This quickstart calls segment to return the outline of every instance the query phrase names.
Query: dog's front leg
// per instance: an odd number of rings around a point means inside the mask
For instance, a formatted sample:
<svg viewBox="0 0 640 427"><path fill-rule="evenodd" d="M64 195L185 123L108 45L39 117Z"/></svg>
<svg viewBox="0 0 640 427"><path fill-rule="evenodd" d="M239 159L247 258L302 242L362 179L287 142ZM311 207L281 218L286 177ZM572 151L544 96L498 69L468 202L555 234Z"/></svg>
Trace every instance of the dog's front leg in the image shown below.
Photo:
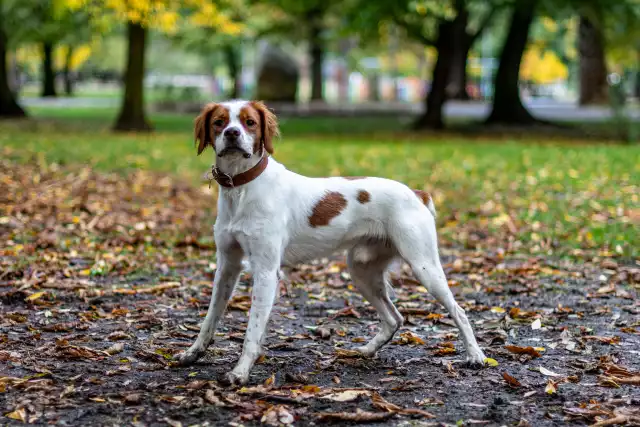
<svg viewBox="0 0 640 427"><path fill-rule="evenodd" d="M262 347L268 322L278 289L278 280L279 262L274 259L270 262L265 262L265 255L263 251L259 260L251 259L253 278L252 301L242 354L235 368L224 376L224 380L228 384L238 385L247 383L251 369L262 352Z"/></svg>
<svg viewBox="0 0 640 427"><path fill-rule="evenodd" d="M243 254L237 245L224 245L217 253L218 267L215 274L211 298L208 310L197 338L193 345L187 350L178 356L177 360L179 364L185 366L193 363L205 354L206 350L212 341L218 323L223 314L242 269L242 258Z"/></svg>

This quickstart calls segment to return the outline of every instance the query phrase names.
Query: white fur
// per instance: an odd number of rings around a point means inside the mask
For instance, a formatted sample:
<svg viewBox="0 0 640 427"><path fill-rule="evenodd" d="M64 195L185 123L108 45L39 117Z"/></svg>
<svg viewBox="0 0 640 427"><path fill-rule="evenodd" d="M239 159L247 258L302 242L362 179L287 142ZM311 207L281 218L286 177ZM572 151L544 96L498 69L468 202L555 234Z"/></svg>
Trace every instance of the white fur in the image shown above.
<svg viewBox="0 0 640 427"><path fill-rule="evenodd" d="M404 320L389 298L389 270L400 258L408 263L419 281L444 305L459 328L467 353L467 360L474 364L483 364L484 355L476 341L466 316L453 297L441 266L438 251L434 208L431 202L428 207L404 184L384 178L369 178L350 180L341 177L309 178L288 170L271 157L267 168L259 177L245 185L233 188L220 187L217 219L214 227L218 261L210 307L196 342L179 359L184 364L191 363L202 355L212 340L215 329L243 267L243 257L247 258L254 279L251 311L242 354L236 368L226 376L232 383L246 383L253 364L260 354L268 319L277 293L280 268L330 255L339 250L348 250L347 261L354 284L379 313L382 325L377 335L367 344L357 349L369 357L391 339ZM329 191L341 193L347 201L346 208L326 226L311 227L309 218L317 202ZM248 170L260 160L260 153L246 160L237 152L216 159L218 168L226 173L235 174ZM240 126L237 115L245 101L234 101L223 105L228 107L231 116L230 125ZM370 202L362 204L357 200L359 190L370 193ZM243 133L244 143L253 147L253 136ZM217 137L216 150L223 148L224 141Z"/></svg>

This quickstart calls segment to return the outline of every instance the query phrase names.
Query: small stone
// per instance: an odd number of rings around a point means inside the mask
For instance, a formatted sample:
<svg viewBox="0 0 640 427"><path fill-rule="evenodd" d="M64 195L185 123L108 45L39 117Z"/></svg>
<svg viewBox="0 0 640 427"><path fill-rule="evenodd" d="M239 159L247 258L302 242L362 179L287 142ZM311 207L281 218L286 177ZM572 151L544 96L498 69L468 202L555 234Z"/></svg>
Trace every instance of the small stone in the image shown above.
<svg viewBox="0 0 640 427"><path fill-rule="evenodd" d="M317 327L319 328L315 329L314 333L322 339L329 339L331 335L331 333L329 329L322 327Z"/></svg>
<svg viewBox="0 0 640 427"><path fill-rule="evenodd" d="M139 393L133 393L125 396L124 401L127 404L135 405L141 402L141 394Z"/></svg>

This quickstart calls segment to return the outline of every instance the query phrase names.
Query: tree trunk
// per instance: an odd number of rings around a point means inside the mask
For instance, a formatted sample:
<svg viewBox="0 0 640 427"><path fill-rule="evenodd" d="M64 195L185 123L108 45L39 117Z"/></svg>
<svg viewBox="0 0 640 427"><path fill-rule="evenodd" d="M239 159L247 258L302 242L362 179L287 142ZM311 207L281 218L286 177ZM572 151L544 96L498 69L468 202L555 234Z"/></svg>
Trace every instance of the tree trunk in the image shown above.
<svg viewBox="0 0 640 427"><path fill-rule="evenodd" d="M470 100L471 98L467 91L467 83L468 81L467 70L468 55L472 44L465 40L454 47L451 71L449 83L447 87L447 95L449 99L461 100L466 101Z"/></svg>
<svg viewBox="0 0 640 427"><path fill-rule="evenodd" d="M149 131L153 129L146 119L144 108L144 94L145 56L147 29L137 23L128 22L128 52L127 65L124 80L124 95L122 104L118 118L113 130L122 131Z"/></svg>
<svg viewBox="0 0 640 427"><path fill-rule="evenodd" d="M466 66L467 68L467 59L469 51L474 40L467 31L467 27L469 19L469 11L468 13L466 2L462 0L457 0L455 4L457 12L457 16L454 22L452 46L452 59L451 70L446 90L448 99L469 100L470 98L466 91L467 75Z"/></svg>
<svg viewBox="0 0 640 427"><path fill-rule="evenodd" d="M589 15L584 14L580 16L579 29L579 64L580 84L579 105L600 104L607 103L608 99L607 72L605 59L604 42L604 38L602 28L602 11L597 8L593 8L589 11L594 12Z"/></svg>
<svg viewBox="0 0 640 427"><path fill-rule="evenodd" d="M63 71L64 87L65 95L69 97L73 96L73 81L71 67L73 52L73 47L68 45L65 59L65 63Z"/></svg>
<svg viewBox="0 0 640 427"><path fill-rule="evenodd" d="M374 70L368 78L368 100L371 102L380 102L379 79L379 75Z"/></svg>
<svg viewBox="0 0 640 427"><path fill-rule="evenodd" d="M15 99L14 95L10 89L8 80L7 59L8 54L7 49L7 37L3 27L2 27L4 18L2 15L2 8L0 8L0 118L7 117L22 117L26 116L25 112L18 104Z"/></svg>
<svg viewBox="0 0 640 427"><path fill-rule="evenodd" d="M486 122L490 123L519 124L534 124L536 120L523 105L520 95L519 86L519 72L523 53L527 44L530 28L534 17L537 0L516 0L508 33L501 53L499 66L494 79L494 94L492 111Z"/></svg>
<svg viewBox="0 0 640 427"><path fill-rule="evenodd" d="M323 94L323 74L324 52L324 44L322 32L323 28L322 22L324 17L322 10L318 8L310 12L308 16L309 34L309 55L311 63L311 101L321 101L324 99Z"/></svg>
<svg viewBox="0 0 640 427"><path fill-rule="evenodd" d="M42 45L43 52L42 73L42 97L57 97L55 86L55 72L53 68L53 51L54 47L52 42L44 42Z"/></svg>
<svg viewBox="0 0 640 427"><path fill-rule="evenodd" d="M229 76L232 81L232 86L229 95L230 99L236 99L240 98L241 94L241 85L240 76L241 72L240 55L237 49L232 44L228 44L224 46L224 52L228 70Z"/></svg>
<svg viewBox="0 0 640 427"><path fill-rule="evenodd" d="M425 111L417 120L414 124L414 129L440 129L444 128L444 124L442 111L447 98L447 83L449 79L453 57L452 58L453 44L453 34L455 26L455 21L442 20L438 27L438 35L435 47L438 53L436 63L432 74L431 87L425 99Z"/></svg>
<svg viewBox="0 0 640 427"><path fill-rule="evenodd" d="M635 81L635 96L637 100L640 100L640 66L636 72Z"/></svg>

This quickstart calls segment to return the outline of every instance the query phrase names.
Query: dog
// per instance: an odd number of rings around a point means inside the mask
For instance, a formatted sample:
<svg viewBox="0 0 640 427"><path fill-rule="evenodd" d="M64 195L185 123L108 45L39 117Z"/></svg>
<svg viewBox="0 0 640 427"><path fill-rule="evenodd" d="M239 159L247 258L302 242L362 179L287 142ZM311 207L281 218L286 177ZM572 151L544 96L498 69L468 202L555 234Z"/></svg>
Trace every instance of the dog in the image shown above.
<svg viewBox="0 0 640 427"><path fill-rule="evenodd" d="M459 329L465 347L467 363L475 367L484 365L485 356L478 344L464 311L454 300L439 259L435 221L436 213L433 201L428 193L414 190L396 181L374 177L345 177L309 178L290 171L271 157L279 130L277 118L261 101L232 100L227 102L206 104L195 120L195 136L198 156L209 146L213 148L216 158L211 174L219 185L218 214L214 227L217 256L217 265L210 304L198 336L190 348L176 357L179 365L189 365L204 355L214 336L215 331L243 267L243 260L248 260L253 278L251 306L242 352L235 368L224 376L223 381L234 386L247 383L253 365L260 355L269 317L277 295L281 268L332 254L340 250L347 250L347 264L354 285L376 310L381 320L380 330L366 345L356 348L363 356L371 357L392 338L404 321L389 296L389 267L400 259L409 264L416 277L447 310Z"/></svg>

